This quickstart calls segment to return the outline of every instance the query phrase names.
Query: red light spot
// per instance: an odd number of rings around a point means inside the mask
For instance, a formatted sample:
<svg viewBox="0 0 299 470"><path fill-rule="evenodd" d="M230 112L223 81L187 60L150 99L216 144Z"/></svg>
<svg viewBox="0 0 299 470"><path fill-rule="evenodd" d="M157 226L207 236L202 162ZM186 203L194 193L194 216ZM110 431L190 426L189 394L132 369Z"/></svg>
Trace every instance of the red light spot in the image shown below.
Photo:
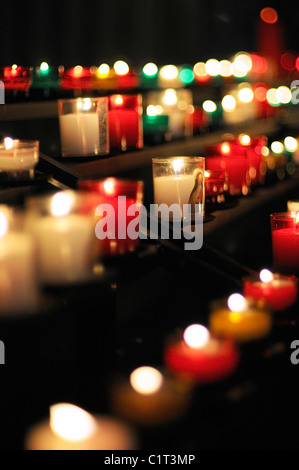
<svg viewBox="0 0 299 470"><path fill-rule="evenodd" d="M267 99L267 90L268 90L266 86L260 85L255 88L254 93L255 99L259 102L265 102Z"/></svg>
<svg viewBox="0 0 299 470"><path fill-rule="evenodd" d="M283 54L282 55L280 59L281 66L286 70L288 70L290 71L295 69L296 67L296 57L291 52L287 52Z"/></svg>
<svg viewBox="0 0 299 470"><path fill-rule="evenodd" d="M278 15L275 9L270 7L266 7L262 9L260 13L260 18L266 23L270 24L274 24L276 23L278 19Z"/></svg>

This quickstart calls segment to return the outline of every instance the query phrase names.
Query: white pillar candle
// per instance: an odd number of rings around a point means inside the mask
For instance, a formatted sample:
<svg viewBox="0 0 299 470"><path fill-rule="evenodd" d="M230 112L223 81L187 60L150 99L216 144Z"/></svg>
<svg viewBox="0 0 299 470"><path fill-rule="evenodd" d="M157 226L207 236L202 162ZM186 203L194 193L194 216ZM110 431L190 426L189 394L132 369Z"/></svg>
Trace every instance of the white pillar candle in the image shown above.
<svg viewBox="0 0 299 470"><path fill-rule="evenodd" d="M0 171L20 171L22 170L27 171L33 169L37 165L39 158L39 145L38 141L24 141L24 142L7 137L4 140L3 144L0 145Z"/></svg>
<svg viewBox="0 0 299 470"><path fill-rule="evenodd" d="M168 176L160 176L154 178L154 198L155 204L160 204L164 203L168 205L174 204L179 204L182 212L183 208L183 204L188 204L191 193L195 183L194 176L192 175L172 175Z"/></svg>

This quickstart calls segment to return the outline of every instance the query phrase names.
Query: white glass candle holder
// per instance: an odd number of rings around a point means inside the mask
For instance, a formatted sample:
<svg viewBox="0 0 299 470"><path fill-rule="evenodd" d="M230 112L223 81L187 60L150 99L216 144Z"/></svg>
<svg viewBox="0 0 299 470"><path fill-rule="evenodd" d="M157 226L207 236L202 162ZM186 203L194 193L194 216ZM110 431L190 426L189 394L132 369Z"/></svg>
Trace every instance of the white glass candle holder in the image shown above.
<svg viewBox="0 0 299 470"><path fill-rule="evenodd" d="M25 141L9 138L11 137L6 137L0 145L0 171L8 172L23 171L29 171L34 169L37 164L39 160L39 141Z"/></svg>
<svg viewBox="0 0 299 470"><path fill-rule="evenodd" d="M83 213L80 208L81 199L75 191L62 191L50 196L30 199L27 203L27 229L33 237L36 247L37 265L39 278L42 284L49 285L58 285L87 282L93 277L93 268L98 256L98 251L96 247L96 242L94 222L91 215Z"/></svg>
<svg viewBox="0 0 299 470"><path fill-rule="evenodd" d="M174 205L173 220L184 219L191 215L193 219L197 217L203 217L204 213L205 199L205 184L204 180L205 162L205 158L201 157L177 156L178 157L160 158L152 158L153 180L154 200L156 211L161 204L165 204L169 207Z"/></svg>
<svg viewBox="0 0 299 470"><path fill-rule="evenodd" d="M61 153L62 157L83 157L103 155L109 153L108 122L107 116L108 114L108 101L107 97L81 98L74 99L58 100L58 108L61 148Z"/></svg>

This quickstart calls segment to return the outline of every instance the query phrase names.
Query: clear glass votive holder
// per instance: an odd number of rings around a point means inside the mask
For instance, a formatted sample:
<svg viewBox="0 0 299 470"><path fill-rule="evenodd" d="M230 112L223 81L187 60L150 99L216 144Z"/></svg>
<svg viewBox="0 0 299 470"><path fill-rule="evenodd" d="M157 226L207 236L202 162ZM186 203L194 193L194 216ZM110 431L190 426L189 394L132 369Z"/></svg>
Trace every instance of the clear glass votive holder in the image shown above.
<svg viewBox="0 0 299 470"><path fill-rule="evenodd" d="M110 149L109 147L108 126L108 97L103 97L89 98L85 98L63 99L58 101L58 109L61 149L61 153L62 157L90 157L108 154Z"/></svg>
<svg viewBox="0 0 299 470"><path fill-rule="evenodd" d="M39 141L33 140L25 141L9 138L11 137L6 137L0 145L0 172L13 172L30 171L34 169L37 164L39 160Z"/></svg>
<svg viewBox="0 0 299 470"><path fill-rule="evenodd" d="M172 214L172 220L180 220L192 216L192 219L204 216L205 204L205 158L196 156L176 156L164 158L156 157L152 159L154 202L157 211L161 204L165 204L169 207L175 205Z"/></svg>

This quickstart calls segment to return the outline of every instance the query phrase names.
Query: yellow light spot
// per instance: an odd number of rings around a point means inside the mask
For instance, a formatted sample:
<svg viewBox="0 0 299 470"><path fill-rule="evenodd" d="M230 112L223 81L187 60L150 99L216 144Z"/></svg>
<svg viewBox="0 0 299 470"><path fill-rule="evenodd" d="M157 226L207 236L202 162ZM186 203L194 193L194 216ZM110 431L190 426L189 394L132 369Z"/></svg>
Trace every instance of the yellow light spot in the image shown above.
<svg viewBox="0 0 299 470"><path fill-rule="evenodd" d="M280 102L277 97L276 89L275 88L271 88L267 91L266 96L267 100L270 105L275 106L279 105L280 103Z"/></svg>
<svg viewBox="0 0 299 470"><path fill-rule="evenodd" d="M284 149L284 147L282 143L278 141L273 141L270 146L273 153L278 154L279 154L283 153Z"/></svg>
<svg viewBox="0 0 299 470"><path fill-rule="evenodd" d="M123 97L120 95L116 95L114 98L114 104L117 105L123 105Z"/></svg>
<svg viewBox="0 0 299 470"><path fill-rule="evenodd" d="M269 154L270 152L268 147L266 146L262 146L261 151L262 156L265 156L263 157L269 156Z"/></svg>
<svg viewBox="0 0 299 470"><path fill-rule="evenodd" d="M163 383L163 377L161 373L156 369L148 366L144 366L136 369L131 373L130 378L130 382L133 389L139 393L145 395L150 395L156 393L161 387Z"/></svg>
<svg viewBox="0 0 299 470"><path fill-rule="evenodd" d="M148 76L153 76L157 74L158 70L158 69L157 65L151 62L146 64L145 64L143 68L143 73Z"/></svg>
<svg viewBox="0 0 299 470"><path fill-rule="evenodd" d="M114 70L117 75L125 75L129 72L129 68L128 64L125 61L119 60L115 62L113 68L114 66Z"/></svg>
<svg viewBox="0 0 299 470"><path fill-rule="evenodd" d="M294 152L298 147L298 141L294 137L288 136L284 139L284 144L286 148L289 152Z"/></svg>
<svg viewBox="0 0 299 470"><path fill-rule="evenodd" d="M102 78L104 78L108 76L110 72L110 68L108 64L104 63L100 65L97 70L98 75Z"/></svg>
<svg viewBox="0 0 299 470"><path fill-rule="evenodd" d="M205 112L211 113L216 111L217 107L216 103L214 101L210 100L205 100L207 101L204 101L202 106Z"/></svg>
<svg viewBox="0 0 299 470"><path fill-rule="evenodd" d="M189 326L185 329L183 336L185 342L190 348L195 349L199 348L205 345L208 341L210 337L210 334L207 328L202 325L198 324L194 324Z"/></svg>
<svg viewBox="0 0 299 470"><path fill-rule="evenodd" d="M232 64L230 61L226 60L221 60L219 63L219 72L222 77L228 77L232 75L233 71Z"/></svg>
<svg viewBox="0 0 299 470"><path fill-rule="evenodd" d="M160 68L159 74L160 78L167 80L172 80L177 78L179 73L177 67L173 65L166 65Z"/></svg>
<svg viewBox="0 0 299 470"><path fill-rule="evenodd" d="M83 67L79 65L78 65L74 67L74 75L78 77L79 76L81 75L83 71Z"/></svg>
<svg viewBox="0 0 299 470"><path fill-rule="evenodd" d="M162 99L163 103L167 106L172 106L176 104L177 102L177 94L175 90L173 89L167 89L164 94L163 98Z"/></svg>
<svg viewBox="0 0 299 470"><path fill-rule="evenodd" d="M205 65L205 70L207 74L211 76L215 76L219 75L220 71L220 65L218 60L212 58L207 61Z"/></svg>
<svg viewBox="0 0 299 470"><path fill-rule="evenodd" d="M277 101L281 103L286 104L290 102L292 98L292 93L290 89L286 86L279 86L276 90L276 95Z"/></svg>
<svg viewBox="0 0 299 470"><path fill-rule="evenodd" d="M224 154L228 154L230 151L230 145L227 143L223 143L221 146L221 153Z"/></svg>
<svg viewBox="0 0 299 470"><path fill-rule="evenodd" d="M229 112L235 111L234 110L236 106L236 102L235 98L231 95L225 95L222 100L221 103L224 110L224 111Z"/></svg>
<svg viewBox="0 0 299 470"><path fill-rule="evenodd" d="M4 138L4 146L6 150L9 150L13 148L14 144L14 140L12 138L8 137Z"/></svg>
<svg viewBox="0 0 299 470"><path fill-rule="evenodd" d="M181 159L179 158L177 159L176 159L172 162L172 166L175 172L176 173L180 173L183 167L184 163L185 162Z"/></svg>
<svg viewBox="0 0 299 470"><path fill-rule="evenodd" d="M250 136L246 134L240 134L239 139L241 144L244 145L249 145L251 141Z"/></svg>
<svg viewBox="0 0 299 470"><path fill-rule="evenodd" d="M199 62L194 65L193 70L194 74L199 77L206 77L208 75L206 71L205 63L203 62Z"/></svg>
<svg viewBox="0 0 299 470"><path fill-rule="evenodd" d="M246 103L248 103L252 101L254 97L254 94L251 88L247 87L249 88L244 88L240 90L239 89L238 96L241 102Z"/></svg>
<svg viewBox="0 0 299 470"><path fill-rule="evenodd" d="M40 66L40 70L44 72L48 70L49 68L49 66L47 62L42 62Z"/></svg>
<svg viewBox="0 0 299 470"><path fill-rule="evenodd" d="M78 441L86 438L94 432L95 428L95 420L89 413L77 406L65 403L57 404L50 407L50 427L55 434L67 440L74 441Z"/></svg>

